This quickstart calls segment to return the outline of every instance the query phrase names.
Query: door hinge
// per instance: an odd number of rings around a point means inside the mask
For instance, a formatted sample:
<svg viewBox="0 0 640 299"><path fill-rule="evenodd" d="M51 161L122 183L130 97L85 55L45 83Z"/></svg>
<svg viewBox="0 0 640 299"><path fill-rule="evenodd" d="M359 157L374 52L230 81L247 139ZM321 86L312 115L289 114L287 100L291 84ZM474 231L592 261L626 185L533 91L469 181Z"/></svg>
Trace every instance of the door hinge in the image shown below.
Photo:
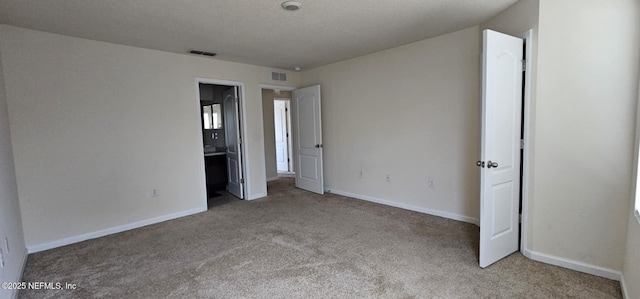
<svg viewBox="0 0 640 299"><path fill-rule="evenodd" d="M287 139L289 136L289 134L287 132L286 135Z"/></svg>
<svg viewBox="0 0 640 299"><path fill-rule="evenodd" d="M520 148L523 149L524 149L524 139L521 139L520 142Z"/></svg>
<svg viewBox="0 0 640 299"><path fill-rule="evenodd" d="M526 60L522 60L522 71L525 72L526 70Z"/></svg>
<svg viewBox="0 0 640 299"><path fill-rule="evenodd" d="M242 144L242 138L238 138L238 143L239 145Z"/></svg>
<svg viewBox="0 0 640 299"><path fill-rule="evenodd" d="M244 178L241 178L240 181L241 184L244 184Z"/></svg>
<svg viewBox="0 0 640 299"><path fill-rule="evenodd" d="M285 108L285 112L288 112L288 108Z"/></svg>
<svg viewBox="0 0 640 299"><path fill-rule="evenodd" d="M290 162L290 159L288 157L287 162Z"/></svg>
<svg viewBox="0 0 640 299"><path fill-rule="evenodd" d="M522 223L522 214L519 214L519 223Z"/></svg>

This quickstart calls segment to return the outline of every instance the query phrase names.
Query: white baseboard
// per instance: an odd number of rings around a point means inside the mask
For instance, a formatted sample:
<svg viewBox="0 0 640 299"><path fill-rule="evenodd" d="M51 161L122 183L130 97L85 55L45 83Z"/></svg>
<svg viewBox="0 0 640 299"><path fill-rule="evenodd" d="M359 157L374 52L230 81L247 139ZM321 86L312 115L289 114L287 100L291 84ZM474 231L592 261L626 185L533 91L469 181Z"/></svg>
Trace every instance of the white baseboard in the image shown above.
<svg viewBox="0 0 640 299"><path fill-rule="evenodd" d="M619 271L594 265L559 257L554 256L525 249L523 253L525 256L533 260L581 272L618 281L621 281L622 277L622 273Z"/></svg>
<svg viewBox="0 0 640 299"><path fill-rule="evenodd" d="M377 198L368 196L351 193L333 189L329 189L331 190L326 190L326 192L353 198L367 201L381 204L404 209L422 213L441 217L450 219L474 224L479 226L479 219L457 214L453 213L430 209L425 208L402 203L395 202Z"/></svg>
<svg viewBox="0 0 640 299"><path fill-rule="evenodd" d="M265 192L263 193L255 194L249 197L248 195L246 199L247 200L253 200L265 197L267 196L267 193Z"/></svg>
<svg viewBox="0 0 640 299"><path fill-rule="evenodd" d="M631 299L628 294L627 291L626 284L624 279L624 275L621 275L620 279L621 289L623 297L623 299Z"/></svg>
<svg viewBox="0 0 640 299"><path fill-rule="evenodd" d="M202 207L200 208L194 209L148 219L132 223L105 229L97 231L66 238L52 242L31 246L27 246L28 253L33 253L55 248L96 238L129 230L178 218L195 214L206 211L207 207Z"/></svg>
<svg viewBox="0 0 640 299"><path fill-rule="evenodd" d="M278 180L278 176L274 176L276 177L271 177L267 178L267 182L269 182L273 181Z"/></svg>

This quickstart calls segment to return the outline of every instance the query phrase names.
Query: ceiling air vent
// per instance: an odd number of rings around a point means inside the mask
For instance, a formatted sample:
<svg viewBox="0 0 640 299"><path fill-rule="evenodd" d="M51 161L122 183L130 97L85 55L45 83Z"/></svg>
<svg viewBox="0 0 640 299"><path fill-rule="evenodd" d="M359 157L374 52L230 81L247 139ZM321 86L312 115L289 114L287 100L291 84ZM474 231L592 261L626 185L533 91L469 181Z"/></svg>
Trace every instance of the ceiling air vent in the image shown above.
<svg viewBox="0 0 640 299"><path fill-rule="evenodd" d="M218 55L215 53L203 51L192 49L188 51L188 53L193 54L207 56L212 57Z"/></svg>
<svg viewBox="0 0 640 299"><path fill-rule="evenodd" d="M272 72L272 80L277 81L285 81L287 80L286 75L286 73L274 72Z"/></svg>

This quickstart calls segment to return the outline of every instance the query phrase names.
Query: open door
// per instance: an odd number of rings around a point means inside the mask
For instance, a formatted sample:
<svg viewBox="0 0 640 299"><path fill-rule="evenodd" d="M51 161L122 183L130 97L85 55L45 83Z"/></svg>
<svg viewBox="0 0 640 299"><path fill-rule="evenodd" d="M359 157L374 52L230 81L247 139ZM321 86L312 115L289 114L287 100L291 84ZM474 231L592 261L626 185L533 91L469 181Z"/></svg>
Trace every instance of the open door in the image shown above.
<svg viewBox="0 0 640 299"><path fill-rule="evenodd" d="M320 194L324 194L323 171L323 155L322 140L321 117L321 108L320 85L316 85L293 91L293 127L294 131L295 181L296 187Z"/></svg>
<svg viewBox="0 0 640 299"><path fill-rule="evenodd" d="M485 29L483 33L484 38L483 49L482 132L481 159L478 164L481 168L480 243L480 266L484 268L518 250L519 228L520 153L521 145L521 120L523 61L523 40L518 38Z"/></svg>
<svg viewBox="0 0 640 299"><path fill-rule="evenodd" d="M228 192L241 199L243 199L243 188L244 178L243 180L241 149L242 144L240 136L239 120L238 116L239 112L238 91L238 87L230 87L222 92L223 100L226 146L227 171L228 177Z"/></svg>
<svg viewBox="0 0 640 299"><path fill-rule="evenodd" d="M281 100L274 100L274 117L275 137L276 159L277 172L290 172L289 165L289 141L288 127L290 126L287 119L288 111L287 105L289 101Z"/></svg>

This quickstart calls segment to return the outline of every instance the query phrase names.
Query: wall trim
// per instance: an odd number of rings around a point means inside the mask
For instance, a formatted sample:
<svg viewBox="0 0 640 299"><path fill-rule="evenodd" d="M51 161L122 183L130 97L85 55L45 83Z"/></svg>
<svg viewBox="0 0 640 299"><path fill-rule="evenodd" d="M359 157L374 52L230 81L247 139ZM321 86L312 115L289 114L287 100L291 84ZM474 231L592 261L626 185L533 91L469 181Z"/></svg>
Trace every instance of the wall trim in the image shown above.
<svg viewBox="0 0 640 299"><path fill-rule="evenodd" d="M545 263L585 273L618 281L622 281L622 273L619 271L582 262L568 259L525 249L523 254L530 259Z"/></svg>
<svg viewBox="0 0 640 299"><path fill-rule="evenodd" d="M624 299L631 299L628 294L625 281L624 279L624 275L621 275L620 280L621 290L623 298Z"/></svg>
<svg viewBox="0 0 640 299"><path fill-rule="evenodd" d="M532 191L530 186L533 186L531 165L533 165L533 143L531 138L532 134L532 105L531 101L532 79L533 65L532 61L534 56L533 53L533 29L530 29L519 35L525 42L526 49L525 53L526 67L524 82L524 93L522 103L524 111L523 130L524 148L522 160L523 172L521 179L522 193L521 231L520 238L520 248L526 249L528 244L528 230L530 218L529 215L529 201Z"/></svg>
<svg viewBox="0 0 640 299"><path fill-rule="evenodd" d="M332 189L327 189L326 192L344 196L352 198L376 203L399 208L445 218L479 225L479 219L457 214L443 211L430 209L402 203L396 202L363 195L356 194L348 192Z"/></svg>
<svg viewBox="0 0 640 299"><path fill-rule="evenodd" d="M286 85L282 85L264 84L259 84L260 92L263 90L261 89L278 89L286 91L292 91L298 88L292 86ZM261 93L260 95L261 98Z"/></svg>
<svg viewBox="0 0 640 299"><path fill-rule="evenodd" d="M264 193L253 194L251 198L247 198L246 200L253 200L262 198L267 196L267 193L266 192Z"/></svg>
<svg viewBox="0 0 640 299"><path fill-rule="evenodd" d="M207 211L207 206L166 215L148 219L127 224L113 227L97 231L70 237L47 243L40 244L32 246L27 246L27 253L34 253L81 242L87 240L101 237L134 229L162 222L195 214Z"/></svg>

